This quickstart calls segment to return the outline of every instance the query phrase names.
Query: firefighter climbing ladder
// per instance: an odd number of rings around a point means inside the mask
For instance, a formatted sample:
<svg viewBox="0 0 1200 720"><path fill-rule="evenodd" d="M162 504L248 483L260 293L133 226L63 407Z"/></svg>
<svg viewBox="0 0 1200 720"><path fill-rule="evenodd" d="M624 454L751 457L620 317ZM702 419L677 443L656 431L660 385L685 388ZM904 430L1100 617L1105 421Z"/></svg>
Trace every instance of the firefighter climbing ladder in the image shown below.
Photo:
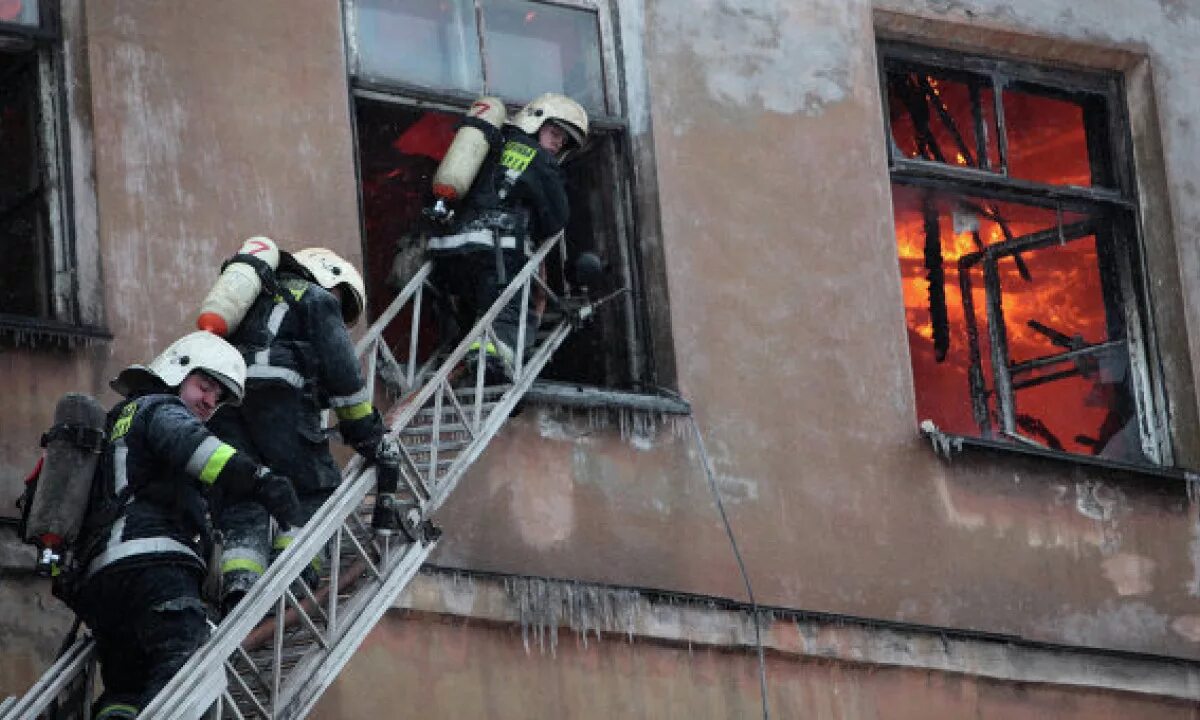
<svg viewBox="0 0 1200 720"><path fill-rule="evenodd" d="M414 541L403 535L382 536L370 530L375 473L356 456L345 469L343 484L307 525L303 533L271 566L252 591L214 631L210 639L139 716L143 718L302 718L308 713L369 632L404 589L435 546L438 538L424 525ZM551 250L563 251L561 233L545 242L455 348L418 367L417 354L429 262L417 272L356 347L366 362L369 392L378 376L405 394L388 415L389 432L401 442L402 486L424 520L441 506L571 330L571 320L592 311L586 304L567 314L547 333L539 336L527 359L517 352L511 385L485 387L483 362L466 389L452 387L455 371L474 342L486 343L495 339L494 323L501 310L517 292L527 306L535 283L557 301L537 271ZM22 699L9 698L0 704L0 720L88 718L96 671L93 643L85 636L73 644ZM400 363L384 339L384 332L397 318L409 320L406 360ZM315 592L301 578L301 573L326 547L329 553L326 576ZM522 316L517 347L529 331Z"/></svg>

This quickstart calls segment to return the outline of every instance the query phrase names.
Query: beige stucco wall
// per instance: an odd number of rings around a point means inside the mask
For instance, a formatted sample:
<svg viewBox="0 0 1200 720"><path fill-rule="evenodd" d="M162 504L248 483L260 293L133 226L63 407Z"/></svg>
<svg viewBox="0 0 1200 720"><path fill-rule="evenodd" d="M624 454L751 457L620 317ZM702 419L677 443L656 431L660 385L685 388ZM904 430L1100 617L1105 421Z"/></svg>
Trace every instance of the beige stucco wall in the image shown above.
<svg viewBox="0 0 1200 720"><path fill-rule="evenodd" d="M1147 195L1147 246L1180 459L1196 458L1191 368L1197 353L1181 318L1196 316L1195 206L1191 189L1200 175L1193 120L1200 21L1181 3L1097 3L1095 8L1043 2L882 2L830 0L648 0L644 7L649 99L680 390L696 410L760 603L1004 633L1056 642L1200 657L1195 509L1181 485L1113 476L1066 465L990 456L944 464L918 439L899 284L874 50L877 29L935 43L1123 71L1128 75L1141 192ZM699 467L695 444L670 432L628 440L542 415L513 421L445 512L448 536L438 561L454 565L745 597L737 570Z"/></svg>
<svg viewBox="0 0 1200 720"><path fill-rule="evenodd" d="M875 71L873 6L860 0L621 0L624 18L643 16L645 55L629 59L628 73L646 73L648 95L633 106L635 132L651 132L679 388L693 405L760 603L1011 634L1058 642L1200 658L1200 557L1190 547L1200 531L1183 489L1030 461L988 457L943 464L917 438ZM79 388L113 400L103 383L126 362L145 359L184 330L219 261L246 235L267 232L289 244L324 243L356 259L360 253L352 141L337 2L313 0L155 2L114 0L87 4L96 190L107 324L115 341L72 354L25 349L0 353L9 392L0 419L0 467L5 495L14 494L59 392ZM614 419L606 430L532 406L505 429L440 517L447 531L438 563L743 598L740 579L687 426L620 435ZM1130 73L1147 73L1158 113L1146 132L1159 142L1166 165L1140 167L1151 186L1158 177L1168 196L1153 198L1169 219L1156 261L1180 275L1155 277L1164 315L1200 322L1197 274L1195 187L1200 176L1194 111L1200 18L1184 2L1094 2L1094 8L1032 0L999 2L878 2L884 10L982 26L987 37L1035 38L1004 47L1037 54L1067 39L1102 56L1115 47ZM6 625L1 690L52 651ZM1178 387L1188 387L1200 346L1177 325L1166 348ZM1195 417L1196 397L1175 392L1177 418ZM947 41L944 26L909 28ZM1196 458L1195 441L1180 435L1181 453Z"/></svg>
<svg viewBox="0 0 1200 720"><path fill-rule="evenodd" d="M757 660L753 653L625 641L621 636L592 637L585 645L576 635L561 639L554 654L533 645L527 653L519 627L464 623L458 619L391 613L365 642L340 677L313 710L313 718L397 717L415 713L428 718L731 718L762 717ZM768 655L770 717L822 720L926 720L930 718L1029 719L1039 718L1104 720L1121 718L1194 719L1198 713L1193 704L1111 692L992 681L952 674L864 666L819 660L800 660Z"/></svg>

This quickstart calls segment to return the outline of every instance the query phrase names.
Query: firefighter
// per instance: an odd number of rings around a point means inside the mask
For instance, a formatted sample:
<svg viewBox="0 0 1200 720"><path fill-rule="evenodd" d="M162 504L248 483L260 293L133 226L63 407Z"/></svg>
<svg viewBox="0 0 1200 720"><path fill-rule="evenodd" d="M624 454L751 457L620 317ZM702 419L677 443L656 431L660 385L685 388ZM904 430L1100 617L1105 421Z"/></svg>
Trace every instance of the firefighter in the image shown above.
<svg viewBox="0 0 1200 720"><path fill-rule="evenodd" d="M449 233L429 240L429 250L435 262L434 283L457 299L459 329L464 332L492 305L512 276L519 272L535 245L563 230L568 218L568 203L560 164L585 144L588 130L588 115L577 102L561 94L547 93L531 101L491 137L491 149L452 221ZM521 312L527 312L526 349L533 343L538 318L534 312L522 308L519 293L501 311L494 324L498 342L488 342L484 348L489 384L510 376L516 350ZM468 365L478 362L479 342L472 345Z"/></svg>
<svg viewBox="0 0 1200 720"><path fill-rule="evenodd" d="M96 640L104 691L95 708L96 719L132 718L157 694L207 638L206 614L200 591L206 567L208 529L206 496L212 493L254 496L283 524L301 522L300 507L290 482L214 437L203 424L222 403L235 404L242 399L246 367L236 350L218 336L200 330L178 340L147 366L133 365L121 372L111 386L125 397L108 414L106 439L87 521L80 586L69 602L91 629Z"/></svg>
<svg viewBox="0 0 1200 720"><path fill-rule="evenodd" d="M274 287L268 287L259 295L230 339L248 363L247 397L239 407L227 407L215 416L210 427L223 440L287 475L294 484L307 522L341 482L341 473L333 457L321 418L322 409L332 408L342 440L376 466L382 505L392 501L399 476L399 450L394 440L385 438L383 421L369 399L348 330L364 312L365 294L362 278L354 266L326 248L307 248L292 254L282 253ZM224 536L222 609L227 614L265 570L268 561L292 543L300 528L281 531L272 541L266 509L252 499L219 508L216 521ZM387 532L398 528L397 517L376 515L375 528ZM324 558L317 556L305 577L314 586Z"/></svg>

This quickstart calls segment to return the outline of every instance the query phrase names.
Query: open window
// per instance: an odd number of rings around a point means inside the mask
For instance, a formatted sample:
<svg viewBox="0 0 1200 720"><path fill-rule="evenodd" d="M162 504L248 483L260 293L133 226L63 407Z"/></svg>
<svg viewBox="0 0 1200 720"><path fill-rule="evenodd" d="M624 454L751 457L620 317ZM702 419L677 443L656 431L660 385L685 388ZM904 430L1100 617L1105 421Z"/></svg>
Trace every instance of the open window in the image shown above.
<svg viewBox="0 0 1200 720"><path fill-rule="evenodd" d="M1126 463L1163 465L1171 460L1146 309L1146 291L1119 76L1068 72L886 43L880 47L897 240L919 420L931 420L942 431Z"/></svg>
<svg viewBox="0 0 1200 720"><path fill-rule="evenodd" d="M611 388L637 388L648 370L642 349L646 318L637 303L641 275L630 206L629 141L618 89L613 28L607 3L588 0L346 0L346 23L364 222L366 276L371 314L378 314L390 301L395 286L388 283L398 252L402 261L418 230L422 209L431 205L431 178L452 139L464 111L478 95L502 96L511 114L542 92L559 92L578 100L588 111L592 126L588 148L564 166L572 215L566 233L570 257L558 257L547 267L551 285L557 291L565 287L574 255L593 250L609 265L603 287L593 289L599 296L626 286L630 290L604 306L593 326L570 336L543 373L546 378ZM427 353L435 339L425 336L421 346Z"/></svg>
<svg viewBox="0 0 1200 720"><path fill-rule="evenodd" d="M0 265L0 337L10 342L43 337L71 342L79 337L104 333L86 327L79 303L79 283L70 210L70 177L67 160L64 67L57 3L28 0L5 0L0 3L0 242L5 252L5 262Z"/></svg>

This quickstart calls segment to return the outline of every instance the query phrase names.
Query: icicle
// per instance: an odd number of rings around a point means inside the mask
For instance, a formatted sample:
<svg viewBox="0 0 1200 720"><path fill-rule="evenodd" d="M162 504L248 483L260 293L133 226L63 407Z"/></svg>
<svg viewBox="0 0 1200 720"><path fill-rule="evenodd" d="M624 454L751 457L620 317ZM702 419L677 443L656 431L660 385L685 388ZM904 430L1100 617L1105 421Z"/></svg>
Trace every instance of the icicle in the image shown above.
<svg viewBox="0 0 1200 720"><path fill-rule="evenodd" d="M1185 476L1186 490L1188 499L1193 505L1200 501L1200 476L1194 473L1186 472Z"/></svg>

